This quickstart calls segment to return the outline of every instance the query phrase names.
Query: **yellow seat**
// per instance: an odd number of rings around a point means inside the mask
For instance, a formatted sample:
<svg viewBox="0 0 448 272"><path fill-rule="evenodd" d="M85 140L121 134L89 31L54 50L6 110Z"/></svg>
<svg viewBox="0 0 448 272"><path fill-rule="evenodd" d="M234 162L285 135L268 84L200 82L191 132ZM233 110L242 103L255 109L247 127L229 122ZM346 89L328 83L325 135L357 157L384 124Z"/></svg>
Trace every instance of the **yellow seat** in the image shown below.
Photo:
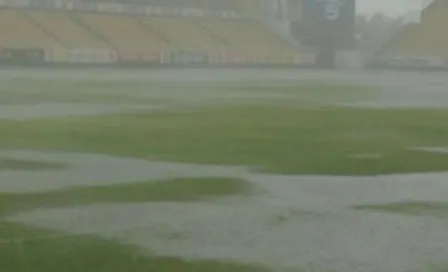
<svg viewBox="0 0 448 272"><path fill-rule="evenodd" d="M81 14L76 14L83 22L87 24L95 31L108 40L113 47L119 50L130 51L162 51L167 48L167 44L142 26L137 19L130 16L110 14L95 14L91 13Z"/></svg>
<svg viewBox="0 0 448 272"><path fill-rule="evenodd" d="M432 2L423 13L420 23L406 26L400 31L387 43L385 45L381 51L382 55L389 56L416 57L448 57L448 35L446 35L446 26L448 23L448 19L446 15L448 12L448 1L444 0Z"/></svg>
<svg viewBox="0 0 448 272"><path fill-rule="evenodd" d="M294 55L294 48L275 34L273 33L260 23L254 21L244 20L236 21L238 20L227 20L206 19L198 21L201 24L212 32L217 36L223 38L234 49L238 51L269 55Z"/></svg>
<svg viewBox="0 0 448 272"><path fill-rule="evenodd" d="M60 44L31 22L22 14L16 10L0 9L0 46L16 48L44 48L61 46Z"/></svg>
<svg viewBox="0 0 448 272"><path fill-rule="evenodd" d="M71 48L86 48L93 49L108 48L108 45L90 33L85 29L69 17L66 12L52 11L27 11L28 15L32 17L35 21L39 23L54 34L66 45Z"/></svg>
<svg viewBox="0 0 448 272"><path fill-rule="evenodd" d="M229 51L229 47L218 39L196 24L189 19L171 18L147 18L142 21L169 40L172 48L174 49L187 50L197 50L209 52L221 52Z"/></svg>

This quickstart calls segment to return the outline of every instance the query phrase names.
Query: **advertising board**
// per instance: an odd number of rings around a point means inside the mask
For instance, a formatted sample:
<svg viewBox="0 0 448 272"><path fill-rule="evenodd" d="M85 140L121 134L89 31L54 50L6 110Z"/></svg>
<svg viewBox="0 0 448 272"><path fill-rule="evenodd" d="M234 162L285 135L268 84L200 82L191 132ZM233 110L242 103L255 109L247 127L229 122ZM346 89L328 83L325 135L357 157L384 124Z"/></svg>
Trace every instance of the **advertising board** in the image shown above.
<svg viewBox="0 0 448 272"><path fill-rule="evenodd" d="M45 50L40 48L2 48L0 51L0 62L3 64L37 64L45 62Z"/></svg>

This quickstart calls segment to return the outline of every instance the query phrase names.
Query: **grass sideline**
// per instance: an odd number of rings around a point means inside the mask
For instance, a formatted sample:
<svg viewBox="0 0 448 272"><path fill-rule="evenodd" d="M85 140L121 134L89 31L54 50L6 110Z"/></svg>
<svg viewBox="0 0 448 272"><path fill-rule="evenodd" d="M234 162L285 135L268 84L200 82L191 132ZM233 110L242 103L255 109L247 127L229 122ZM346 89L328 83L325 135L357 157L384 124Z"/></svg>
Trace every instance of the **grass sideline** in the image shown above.
<svg viewBox="0 0 448 272"><path fill-rule="evenodd" d="M220 261L190 261L174 258L154 256L137 248L122 244L118 241L110 241L87 235L66 235L52 231L28 227L18 223L0 220L0 262L2 271L21 272L54 272L59 271L82 272L86 271L105 272L117 272L128 271L135 272L158 271L197 271L226 272L230 271L245 272L268 271L260 267ZM71 205L84 205L105 202L127 202L178 201L193 201L239 194L249 194L252 188L248 182L241 180L222 178L205 178L191 179L175 179L156 182L154 181L120 185L72 188L67 190L39 193L25 193L19 194L7 193L0 193L0 216L41 208L60 207ZM6 242L12 240L16 242Z"/></svg>
<svg viewBox="0 0 448 272"><path fill-rule="evenodd" d="M0 135L0 148L19 149L56 149L109 154L122 156L139 157L170 161L217 164L249 165L262 167L263 171L292 174L368 175L399 173L448 171L448 155L408 149L414 146L448 146L448 110L438 109L370 109L327 107L307 108L299 107L292 102L254 105L233 105L195 108L172 111L142 113L125 115L113 115L20 121L0 121L0 130L5 132ZM365 154L381 154L376 158L356 158Z"/></svg>

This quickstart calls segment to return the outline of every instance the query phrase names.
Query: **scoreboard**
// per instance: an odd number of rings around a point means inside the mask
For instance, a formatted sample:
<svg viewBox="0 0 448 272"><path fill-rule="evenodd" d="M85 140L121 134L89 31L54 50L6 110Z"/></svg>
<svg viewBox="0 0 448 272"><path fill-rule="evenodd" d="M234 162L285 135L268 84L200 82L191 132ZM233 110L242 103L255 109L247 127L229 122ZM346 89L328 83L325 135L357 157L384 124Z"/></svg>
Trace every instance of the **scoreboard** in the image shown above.
<svg viewBox="0 0 448 272"><path fill-rule="evenodd" d="M356 11L355 0L304 0L303 7L304 10L302 18L309 31L315 32L314 36L319 38L315 41L317 44L328 43L330 42L339 49L343 49L350 48L353 44L354 38L355 15Z"/></svg>
<svg viewBox="0 0 448 272"><path fill-rule="evenodd" d="M304 7L305 11L304 13L305 19L314 21L317 23L322 23L343 25L348 26L353 24L355 16L355 0L305 0Z"/></svg>

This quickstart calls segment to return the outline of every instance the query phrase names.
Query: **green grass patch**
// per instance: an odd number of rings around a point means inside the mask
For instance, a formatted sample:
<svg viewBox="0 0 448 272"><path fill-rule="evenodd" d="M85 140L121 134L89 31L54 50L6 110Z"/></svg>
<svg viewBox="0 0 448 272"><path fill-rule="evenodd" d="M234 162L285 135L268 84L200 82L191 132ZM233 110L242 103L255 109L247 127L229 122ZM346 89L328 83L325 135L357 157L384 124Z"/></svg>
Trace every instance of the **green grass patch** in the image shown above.
<svg viewBox="0 0 448 272"><path fill-rule="evenodd" d="M57 191L38 193L0 193L0 216L33 209L93 204L98 203L126 203L145 202L168 201L198 201L213 198L237 195L246 195L252 192L252 188L251 184L244 180L225 178L180 178L168 180L140 182L120 185L85 187L80 187Z"/></svg>
<svg viewBox="0 0 448 272"><path fill-rule="evenodd" d="M360 210L364 210L380 212L397 213L409 215L424 216L432 216L445 219L448 218L448 203L442 202L432 202L414 201L409 202L403 202L382 204L362 205L354 206L355 209Z"/></svg>
<svg viewBox="0 0 448 272"><path fill-rule="evenodd" d="M46 162L29 160L14 159L6 158L1 158L0 156L0 171L3 170L13 170L28 171L51 170L60 170L65 169L69 167L69 165L61 163Z"/></svg>
<svg viewBox="0 0 448 272"><path fill-rule="evenodd" d="M218 106L179 110L172 112L155 112L125 115L86 117L79 117L51 120L13 121L0 121L0 148L57 149L90 152L184 162L259 166L266 171L284 173L310 174L353 175L366 175L415 172L444 171L448 170L448 155L408 149L413 146L448 146L448 110L428 109L364 109L325 107L312 109L300 107L290 104L279 104ZM364 154L381 154L382 157L367 159L355 158Z"/></svg>
<svg viewBox="0 0 448 272"><path fill-rule="evenodd" d="M18 223L0 220L0 262L2 271L15 272L48 272L65 271L76 272L93 271L97 272L124 271L138 272L155 271L200 271L221 272L237 271L246 272L267 271L260 267L214 260L200 261L189 261L178 258L160 257L153 255L149 252L143 252L138 248L122 244L118 241L112 241L85 235L75 235L71 236L61 233L28 227ZM177 179L154 182L143 182L121 185L73 188L68 190L40 193L25 193L21 194L5 193L0 193L0 216L41 208L59 207L77 205L84 205L105 202L121 202L125 203L138 202L171 201L195 201L225 196L250 193L252 187L246 182L241 180L221 178L202 178L200 179Z"/></svg>
<svg viewBox="0 0 448 272"><path fill-rule="evenodd" d="M92 271L99 272L143 272L154 271L167 272L176 271L195 272L199 271L222 272L255 272L268 270L255 266L210 260L204 261L189 261L178 258L159 257L134 247L90 236L82 235L53 237L59 233L25 227L19 224L0 221L0 239L22 239L22 242L10 243L0 242L0 262L2 271L15 272L57 272L61 271L80 272ZM47 239L35 239L39 237L47 237Z"/></svg>

